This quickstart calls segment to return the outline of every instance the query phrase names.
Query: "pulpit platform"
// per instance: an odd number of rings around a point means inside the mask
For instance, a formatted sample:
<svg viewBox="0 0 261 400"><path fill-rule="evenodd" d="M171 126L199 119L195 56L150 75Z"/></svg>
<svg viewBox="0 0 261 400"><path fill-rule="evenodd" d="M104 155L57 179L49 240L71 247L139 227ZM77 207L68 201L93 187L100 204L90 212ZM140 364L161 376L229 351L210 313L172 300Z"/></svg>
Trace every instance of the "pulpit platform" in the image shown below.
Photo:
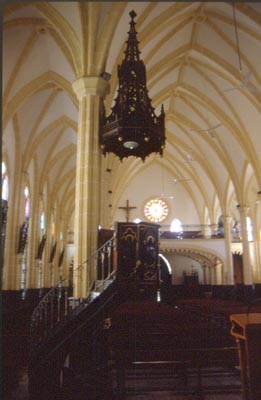
<svg viewBox="0 0 261 400"><path fill-rule="evenodd" d="M117 281L120 297L125 300L132 299L156 299L159 288L159 269L160 265L159 260L159 225L151 223L143 222L138 224L127 222L117 222Z"/></svg>

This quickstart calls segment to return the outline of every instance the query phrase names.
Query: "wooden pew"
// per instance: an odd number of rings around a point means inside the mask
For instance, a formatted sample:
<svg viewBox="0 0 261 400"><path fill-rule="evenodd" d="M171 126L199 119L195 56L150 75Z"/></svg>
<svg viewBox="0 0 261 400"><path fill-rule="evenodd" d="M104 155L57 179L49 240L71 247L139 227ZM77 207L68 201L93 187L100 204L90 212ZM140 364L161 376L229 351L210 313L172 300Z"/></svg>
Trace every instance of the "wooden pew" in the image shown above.
<svg viewBox="0 0 261 400"><path fill-rule="evenodd" d="M173 366L173 370L183 374L185 387L187 379L186 372L188 368L196 368L198 372L198 392L202 394L201 375L202 367L220 366L232 368L238 364L237 349L229 331L221 324L210 318L173 307L165 307L154 307L150 314L148 307L144 311L137 309L132 312L128 309L123 312L118 312L112 320L112 324L109 335L109 341L116 369L118 397L123 400L125 396L125 373L127 368L133 368L150 366Z"/></svg>

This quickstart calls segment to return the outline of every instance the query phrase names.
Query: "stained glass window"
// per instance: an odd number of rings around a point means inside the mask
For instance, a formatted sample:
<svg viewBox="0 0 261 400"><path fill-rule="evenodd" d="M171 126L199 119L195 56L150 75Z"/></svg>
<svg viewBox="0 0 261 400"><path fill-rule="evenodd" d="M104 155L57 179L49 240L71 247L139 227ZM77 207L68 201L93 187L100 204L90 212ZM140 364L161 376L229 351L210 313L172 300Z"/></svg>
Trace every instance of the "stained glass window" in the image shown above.
<svg viewBox="0 0 261 400"><path fill-rule="evenodd" d="M25 204L25 218L28 219L29 219L30 213L30 207L29 190L27 186L24 188Z"/></svg>
<svg viewBox="0 0 261 400"><path fill-rule="evenodd" d="M40 222L40 228L43 232L45 228L45 219L44 212L41 213Z"/></svg>
<svg viewBox="0 0 261 400"><path fill-rule="evenodd" d="M164 220L167 216L168 214L168 207L166 203L160 199L153 199L149 201L145 204L144 210L144 214L147 219L154 222L160 222Z"/></svg>
<svg viewBox="0 0 261 400"><path fill-rule="evenodd" d="M8 181L7 170L6 166L4 162L2 162L2 199L4 200L8 200Z"/></svg>

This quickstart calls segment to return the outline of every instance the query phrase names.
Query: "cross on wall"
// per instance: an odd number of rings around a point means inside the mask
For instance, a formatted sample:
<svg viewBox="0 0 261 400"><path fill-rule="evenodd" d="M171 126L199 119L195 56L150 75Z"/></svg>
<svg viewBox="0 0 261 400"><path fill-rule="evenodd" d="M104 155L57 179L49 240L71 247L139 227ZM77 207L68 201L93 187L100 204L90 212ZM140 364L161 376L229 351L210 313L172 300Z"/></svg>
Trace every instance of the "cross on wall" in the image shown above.
<svg viewBox="0 0 261 400"><path fill-rule="evenodd" d="M121 206L117 208L124 210L126 214L126 222L129 222L130 211L133 209L135 209L138 207L132 206L129 205L129 200L126 200L126 206Z"/></svg>

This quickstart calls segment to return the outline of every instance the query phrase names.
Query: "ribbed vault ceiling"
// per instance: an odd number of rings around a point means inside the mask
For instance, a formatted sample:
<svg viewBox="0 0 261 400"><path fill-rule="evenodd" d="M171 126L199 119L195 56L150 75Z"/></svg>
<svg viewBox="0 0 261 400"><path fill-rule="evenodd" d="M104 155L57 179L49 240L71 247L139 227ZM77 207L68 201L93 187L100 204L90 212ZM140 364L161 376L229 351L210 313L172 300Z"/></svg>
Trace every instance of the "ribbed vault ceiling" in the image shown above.
<svg viewBox="0 0 261 400"><path fill-rule="evenodd" d="M129 13L133 8L137 12L136 27L140 43L141 57L146 65L149 94L158 115L162 103L166 114L166 145L163 158L152 154L144 163L131 157L121 163L113 155L102 159L102 169L112 168L114 184L114 208L131 179L153 163L159 164L176 179L191 179L182 183L191 196L200 216L207 207L211 219L219 212L226 212L237 203L245 204L255 202L257 193L261 188L261 62L261 3L235 3L234 14L232 3L222 2L40 2L31 2L4 3L3 39L3 153L7 159L10 173L15 175L20 169L29 177L31 186L39 178L39 191L48 190L51 195L52 203L59 202L67 215L72 215L74 209L78 103L71 84L80 76L98 76L105 71L111 73L110 92L106 99L106 109L109 114L117 89L117 65L121 63L130 20ZM245 86L243 80L249 78Z"/></svg>

